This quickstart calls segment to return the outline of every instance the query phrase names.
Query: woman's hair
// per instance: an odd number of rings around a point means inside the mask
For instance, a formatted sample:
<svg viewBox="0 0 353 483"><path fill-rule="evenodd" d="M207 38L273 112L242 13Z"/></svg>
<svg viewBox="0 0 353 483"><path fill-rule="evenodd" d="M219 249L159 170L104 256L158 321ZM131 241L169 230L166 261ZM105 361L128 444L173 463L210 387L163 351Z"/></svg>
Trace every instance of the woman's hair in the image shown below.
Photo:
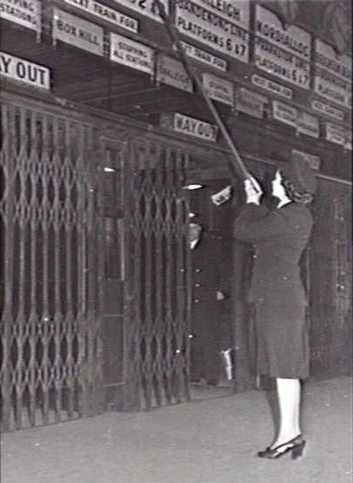
<svg viewBox="0 0 353 483"><path fill-rule="evenodd" d="M289 180L281 170L282 182L284 189L285 187L286 194L291 201L302 204L307 204L313 201L313 195L307 192L305 192L301 186Z"/></svg>

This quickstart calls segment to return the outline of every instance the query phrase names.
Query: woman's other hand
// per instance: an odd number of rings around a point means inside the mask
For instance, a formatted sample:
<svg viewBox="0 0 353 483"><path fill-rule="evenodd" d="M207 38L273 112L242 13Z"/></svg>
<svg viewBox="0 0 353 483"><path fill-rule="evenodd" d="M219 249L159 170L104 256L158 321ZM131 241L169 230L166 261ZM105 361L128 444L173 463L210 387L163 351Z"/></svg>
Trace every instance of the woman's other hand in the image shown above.
<svg viewBox="0 0 353 483"><path fill-rule="evenodd" d="M244 185L246 196L246 202L247 204L252 203L259 205L260 201L260 199L263 195L263 191L260 185L257 180L253 177L252 176L244 181Z"/></svg>

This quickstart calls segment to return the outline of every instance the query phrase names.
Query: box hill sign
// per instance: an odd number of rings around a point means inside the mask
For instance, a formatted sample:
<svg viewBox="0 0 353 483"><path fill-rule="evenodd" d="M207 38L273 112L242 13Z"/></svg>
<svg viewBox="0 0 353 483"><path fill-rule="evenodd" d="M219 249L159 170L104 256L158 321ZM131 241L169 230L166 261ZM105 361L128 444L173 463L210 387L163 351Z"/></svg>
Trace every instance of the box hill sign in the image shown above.
<svg viewBox="0 0 353 483"><path fill-rule="evenodd" d="M58 9L54 9L53 20L53 30L52 34L54 41L59 40L94 54L103 56L103 28L85 20Z"/></svg>
<svg viewBox="0 0 353 483"><path fill-rule="evenodd" d="M48 68L11 55L4 52L0 52L0 75L23 83L37 88L50 89L50 71Z"/></svg>

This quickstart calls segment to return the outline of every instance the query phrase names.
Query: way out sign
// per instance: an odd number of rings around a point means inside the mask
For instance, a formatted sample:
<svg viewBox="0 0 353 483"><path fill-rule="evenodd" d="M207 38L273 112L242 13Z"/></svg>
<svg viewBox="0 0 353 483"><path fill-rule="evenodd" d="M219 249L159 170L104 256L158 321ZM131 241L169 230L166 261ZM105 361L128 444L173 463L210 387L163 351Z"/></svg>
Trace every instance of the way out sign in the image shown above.
<svg viewBox="0 0 353 483"><path fill-rule="evenodd" d="M50 72L49 68L28 61L0 51L0 75L38 88L50 89Z"/></svg>
<svg viewBox="0 0 353 483"><path fill-rule="evenodd" d="M200 120L183 115L179 113L166 113L161 115L160 123L161 127L165 127L173 130L180 133L185 134L209 141L216 142L217 138L218 127L217 126Z"/></svg>

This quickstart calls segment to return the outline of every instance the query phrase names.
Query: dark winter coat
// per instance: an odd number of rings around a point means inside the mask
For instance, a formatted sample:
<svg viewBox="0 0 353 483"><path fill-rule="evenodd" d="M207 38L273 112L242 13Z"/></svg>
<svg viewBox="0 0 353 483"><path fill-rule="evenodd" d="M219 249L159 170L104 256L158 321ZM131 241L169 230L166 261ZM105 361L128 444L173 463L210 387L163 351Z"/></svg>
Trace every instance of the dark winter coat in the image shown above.
<svg viewBox="0 0 353 483"><path fill-rule="evenodd" d="M260 373L278 377L307 377L309 360L308 349L308 337L305 319L305 308L308 303L300 276L299 262L303 251L308 242L311 233L313 222L312 215L306 206L292 202L271 212L263 206L258 206L253 203L246 205L235 222L234 229L234 235L236 239L253 244L255 251L252 278L249 300L255 303L256 307L258 350L258 369Z"/></svg>

